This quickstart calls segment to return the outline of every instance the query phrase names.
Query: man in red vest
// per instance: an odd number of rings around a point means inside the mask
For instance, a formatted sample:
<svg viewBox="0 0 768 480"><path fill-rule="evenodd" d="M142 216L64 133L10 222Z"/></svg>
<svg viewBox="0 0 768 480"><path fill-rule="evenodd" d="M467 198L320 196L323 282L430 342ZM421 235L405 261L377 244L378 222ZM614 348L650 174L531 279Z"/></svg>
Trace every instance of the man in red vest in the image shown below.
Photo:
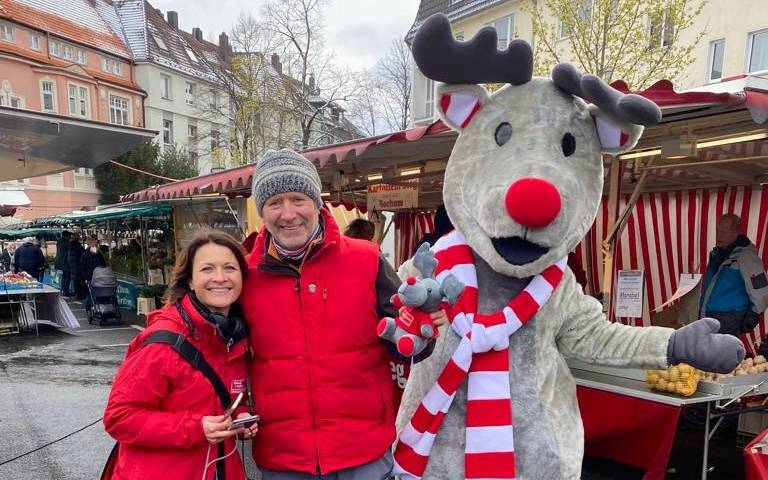
<svg viewBox="0 0 768 480"><path fill-rule="evenodd" d="M253 444L253 456L265 480L303 480L307 479L364 480L388 478L393 464L390 449L395 437L392 383L387 345L377 337L376 324L384 316L394 317L397 313L389 302L401 281L385 268L377 244L343 236L330 212L322 206L320 178L313 164L292 150L268 151L258 163L253 179L253 197L265 226L259 234L249 257L249 266L241 302L249 327L254 360L252 374L255 408L263 420Z"/></svg>

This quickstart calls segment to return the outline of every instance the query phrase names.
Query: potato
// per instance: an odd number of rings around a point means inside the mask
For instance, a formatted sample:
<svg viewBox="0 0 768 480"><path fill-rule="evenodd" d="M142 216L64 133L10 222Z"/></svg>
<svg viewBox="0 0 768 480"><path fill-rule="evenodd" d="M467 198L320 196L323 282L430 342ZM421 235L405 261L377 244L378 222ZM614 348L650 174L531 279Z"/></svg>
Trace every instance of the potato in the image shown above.
<svg viewBox="0 0 768 480"><path fill-rule="evenodd" d="M758 371L757 367L753 366L747 369L747 373L750 375L754 375L758 373Z"/></svg>
<svg viewBox="0 0 768 480"><path fill-rule="evenodd" d="M761 364L767 363L766 362L766 360L764 356L763 355L759 355L754 358L754 363Z"/></svg>

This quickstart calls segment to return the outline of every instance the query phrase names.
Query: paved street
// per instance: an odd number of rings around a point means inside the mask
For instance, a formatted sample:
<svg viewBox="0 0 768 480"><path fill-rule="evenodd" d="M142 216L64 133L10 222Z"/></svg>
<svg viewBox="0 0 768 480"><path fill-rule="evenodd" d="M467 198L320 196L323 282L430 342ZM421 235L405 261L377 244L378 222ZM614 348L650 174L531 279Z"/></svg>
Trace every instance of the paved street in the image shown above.
<svg viewBox="0 0 768 480"><path fill-rule="evenodd" d="M144 318L124 312L124 325L99 327L88 324L82 304L74 302L71 305L82 326L80 330L58 330L48 326L41 327L39 339L31 334L0 336L0 450L0 463L75 431L101 418L113 377L122 360L128 343L142 328ZM71 479L91 480L97 478L113 443L100 422L55 444L0 467L0 479L46 480Z"/></svg>

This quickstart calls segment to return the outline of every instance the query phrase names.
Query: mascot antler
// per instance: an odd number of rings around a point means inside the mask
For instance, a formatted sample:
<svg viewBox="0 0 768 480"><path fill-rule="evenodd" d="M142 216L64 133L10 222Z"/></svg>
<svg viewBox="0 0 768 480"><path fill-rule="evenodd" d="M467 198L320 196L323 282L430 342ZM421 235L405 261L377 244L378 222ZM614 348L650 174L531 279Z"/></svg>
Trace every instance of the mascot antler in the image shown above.
<svg viewBox="0 0 768 480"><path fill-rule="evenodd" d="M450 84L505 83L520 85L528 82L532 78L533 66L533 57L531 47L523 40L513 40L505 51L497 50L498 39L494 27L484 27L471 40L464 42L456 41L452 33L449 20L444 14L430 16L424 23L415 36L412 47L413 56L421 72L428 78Z"/></svg>
<svg viewBox="0 0 768 480"><path fill-rule="evenodd" d="M613 88L594 75L581 73L570 63L561 63L554 67L552 73L552 80L561 90L589 101L597 106L605 113L614 119L634 124L647 126L657 124L661 118L661 110L651 101L636 94L625 94Z"/></svg>

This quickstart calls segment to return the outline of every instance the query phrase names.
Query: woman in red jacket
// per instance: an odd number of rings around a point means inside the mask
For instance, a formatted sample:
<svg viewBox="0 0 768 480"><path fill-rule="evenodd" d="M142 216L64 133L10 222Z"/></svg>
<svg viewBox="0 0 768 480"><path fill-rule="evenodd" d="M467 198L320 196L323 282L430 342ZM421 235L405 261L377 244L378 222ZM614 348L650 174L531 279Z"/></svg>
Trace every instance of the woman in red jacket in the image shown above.
<svg viewBox="0 0 768 480"><path fill-rule="evenodd" d="M131 342L124 362L118 371L112 387L104 417L106 431L120 443L112 478L118 480L180 479L187 480L241 480L245 478L243 463L236 449L236 434L246 439L255 436L257 426L230 430L232 422L210 380L180 355L171 345L160 343L145 343L152 334L160 330L181 334L198 350L227 388L231 401L247 388L247 330L238 305L246 264L242 247L231 237L223 232L209 231L198 234L180 254L166 296L166 306L149 314L146 329ZM248 415L242 406L238 416Z"/></svg>

